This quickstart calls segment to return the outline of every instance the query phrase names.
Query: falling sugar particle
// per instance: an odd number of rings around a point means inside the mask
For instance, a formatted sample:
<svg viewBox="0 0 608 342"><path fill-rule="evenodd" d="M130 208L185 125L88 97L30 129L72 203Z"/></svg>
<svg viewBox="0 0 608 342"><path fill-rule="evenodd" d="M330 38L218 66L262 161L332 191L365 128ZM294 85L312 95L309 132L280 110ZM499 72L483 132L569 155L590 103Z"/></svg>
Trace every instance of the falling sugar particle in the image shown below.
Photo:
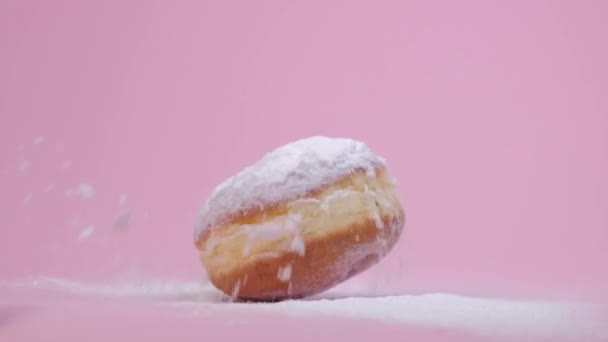
<svg viewBox="0 0 608 342"><path fill-rule="evenodd" d="M305 250L306 250L304 241L300 235L295 235L290 247L290 250L294 251L299 254L297 255L304 256L305 254Z"/></svg>
<svg viewBox="0 0 608 342"><path fill-rule="evenodd" d="M241 283L241 279L237 280L234 286L231 296L232 299L236 299L238 296L240 289Z"/></svg>
<svg viewBox="0 0 608 342"><path fill-rule="evenodd" d="M384 229L384 223L380 216L379 212L376 210L375 209L372 213L373 218L377 229Z"/></svg>
<svg viewBox="0 0 608 342"><path fill-rule="evenodd" d="M34 144L37 145L42 144L44 142L45 138L43 136L39 136L34 139Z"/></svg>
<svg viewBox="0 0 608 342"><path fill-rule="evenodd" d="M28 204L31 200L33 196L31 193L27 195L23 198L22 203L24 204Z"/></svg>
<svg viewBox="0 0 608 342"><path fill-rule="evenodd" d="M47 186L43 191L43 193L46 193L44 194L51 192L54 188L54 184L50 184L48 185Z"/></svg>
<svg viewBox="0 0 608 342"><path fill-rule="evenodd" d="M279 267L277 278L278 279L283 282L286 282L290 280L291 278L292 268L291 264L288 264L282 267Z"/></svg>
<svg viewBox="0 0 608 342"><path fill-rule="evenodd" d="M17 166L17 170L20 172L25 172L30 166L31 165L29 161L25 160L21 160Z"/></svg>
<svg viewBox="0 0 608 342"><path fill-rule="evenodd" d="M125 212L118 214L114 219L113 225L113 229L116 231L125 231L129 229L131 225L132 221L132 215L131 211L125 211Z"/></svg>
<svg viewBox="0 0 608 342"><path fill-rule="evenodd" d="M83 199L89 199L93 197L95 193L95 191L92 185L85 183L80 183L77 188L68 190L66 193L69 196L79 196Z"/></svg>
<svg viewBox="0 0 608 342"><path fill-rule="evenodd" d="M125 204L127 199L127 195L124 193L123 193L119 195L119 199L118 202L119 206L121 206Z"/></svg>
<svg viewBox="0 0 608 342"><path fill-rule="evenodd" d="M90 238L93 233L95 229L96 228L92 225L90 225L83 229L79 235L78 239L82 241L87 239Z"/></svg>

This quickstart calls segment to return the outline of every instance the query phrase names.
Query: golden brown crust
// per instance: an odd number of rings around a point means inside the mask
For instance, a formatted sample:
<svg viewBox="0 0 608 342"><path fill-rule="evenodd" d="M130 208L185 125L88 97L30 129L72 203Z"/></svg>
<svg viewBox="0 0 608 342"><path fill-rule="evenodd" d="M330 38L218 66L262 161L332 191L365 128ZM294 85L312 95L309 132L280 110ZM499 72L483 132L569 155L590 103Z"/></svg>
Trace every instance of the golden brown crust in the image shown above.
<svg viewBox="0 0 608 342"><path fill-rule="evenodd" d="M334 286L351 277L362 272L378 262L383 256L376 246L378 238L387 242L384 251L388 252L392 248L399 238L404 220L404 214L401 210L395 217L383 217L384 227L377 227L375 221L371 219L338 230L332 234L321 239L306 241L306 254L302 256L294 252L284 252L279 255L255 260L249 263L245 263L234 269L209 274L211 283L223 292L240 300L280 300L288 298L300 298L316 294ZM286 265L291 265L291 276L289 281L282 281L277 275L280 269ZM341 272L336 265L341 262L347 264L338 266L347 272Z"/></svg>

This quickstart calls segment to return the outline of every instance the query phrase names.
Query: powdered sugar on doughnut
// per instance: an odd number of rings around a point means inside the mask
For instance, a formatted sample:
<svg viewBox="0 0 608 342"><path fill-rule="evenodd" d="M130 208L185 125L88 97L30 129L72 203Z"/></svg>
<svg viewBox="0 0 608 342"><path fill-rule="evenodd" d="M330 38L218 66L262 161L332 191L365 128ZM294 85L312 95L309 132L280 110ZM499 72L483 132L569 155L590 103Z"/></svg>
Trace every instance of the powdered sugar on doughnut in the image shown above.
<svg viewBox="0 0 608 342"><path fill-rule="evenodd" d="M384 166L384 159L376 155L362 142L345 138L334 138L319 136L314 136L292 142L267 153L264 157L216 187L203 208L195 232L196 238L207 229L215 224L224 217L245 210L253 208L260 208L277 203L283 200L296 198L352 172L357 169L362 169L369 173L373 174L378 167Z"/></svg>

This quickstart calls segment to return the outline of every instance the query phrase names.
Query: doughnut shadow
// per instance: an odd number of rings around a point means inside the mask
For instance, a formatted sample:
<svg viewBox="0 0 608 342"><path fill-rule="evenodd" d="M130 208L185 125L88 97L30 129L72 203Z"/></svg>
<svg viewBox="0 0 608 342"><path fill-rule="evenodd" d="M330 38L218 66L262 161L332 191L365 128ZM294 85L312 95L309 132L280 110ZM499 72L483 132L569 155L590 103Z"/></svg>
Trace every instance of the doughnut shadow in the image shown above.
<svg viewBox="0 0 608 342"><path fill-rule="evenodd" d="M233 303L245 304L249 303L254 304L263 304L270 303L268 304L277 303L293 300L303 300L303 298L302 297L296 298L286 298L278 297L276 298L269 298L265 299L253 298L247 298L229 299L224 301L224 302Z"/></svg>

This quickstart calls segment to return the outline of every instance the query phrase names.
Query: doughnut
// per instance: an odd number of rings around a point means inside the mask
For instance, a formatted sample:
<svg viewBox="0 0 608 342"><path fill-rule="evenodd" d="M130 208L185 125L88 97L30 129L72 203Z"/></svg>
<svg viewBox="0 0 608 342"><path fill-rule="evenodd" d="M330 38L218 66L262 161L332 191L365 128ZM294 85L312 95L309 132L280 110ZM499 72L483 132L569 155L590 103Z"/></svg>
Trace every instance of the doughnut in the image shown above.
<svg viewBox="0 0 608 342"><path fill-rule="evenodd" d="M405 220L405 213L396 193L396 182L387 172L385 159L375 154L362 142L350 139L312 136L280 146L216 187L203 206L198 218L194 235L195 245L200 254L200 260L212 285L235 300L254 301L273 301L308 297L325 291L370 268L390 252L399 239Z"/></svg>

